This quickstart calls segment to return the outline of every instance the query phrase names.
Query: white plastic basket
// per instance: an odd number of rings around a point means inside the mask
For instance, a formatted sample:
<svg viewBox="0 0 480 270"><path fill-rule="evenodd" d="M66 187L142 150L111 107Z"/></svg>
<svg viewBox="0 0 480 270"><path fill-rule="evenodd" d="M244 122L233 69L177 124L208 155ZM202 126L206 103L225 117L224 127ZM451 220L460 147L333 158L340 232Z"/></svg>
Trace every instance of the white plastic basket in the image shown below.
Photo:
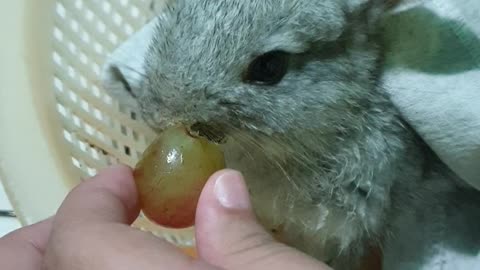
<svg viewBox="0 0 480 270"><path fill-rule="evenodd" d="M146 23L153 14L150 9L151 0L8 0L0 2L0 26L2 37L0 48L0 175L9 197L22 224L31 224L53 215L69 190L82 180L95 174L98 169L119 162L134 166L141 153L152 139L154 133L137 119L137 114L121 107L104 92L100 85L99 76L105 57L132 33ZM141 217L134 225L183 246L193 245L193 234L191 229L178 231L157 227Z"/></svg>

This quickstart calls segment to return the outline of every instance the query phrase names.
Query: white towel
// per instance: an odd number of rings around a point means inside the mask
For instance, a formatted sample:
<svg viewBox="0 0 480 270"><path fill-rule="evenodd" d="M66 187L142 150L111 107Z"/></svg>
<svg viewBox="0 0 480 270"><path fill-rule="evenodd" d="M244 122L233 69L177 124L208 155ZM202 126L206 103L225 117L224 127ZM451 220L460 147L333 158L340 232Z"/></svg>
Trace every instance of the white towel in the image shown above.
<svg viewBox="0 0 480 270"><path fill-rule="evenodd" d="M387 70L384 77L386 89L391 93L394 102L407 120L448 166L469 184L480 190L480 0L431 0L429 1L410 1L410 5L400 5L385 22L388 51L387 56Z"/></svg>

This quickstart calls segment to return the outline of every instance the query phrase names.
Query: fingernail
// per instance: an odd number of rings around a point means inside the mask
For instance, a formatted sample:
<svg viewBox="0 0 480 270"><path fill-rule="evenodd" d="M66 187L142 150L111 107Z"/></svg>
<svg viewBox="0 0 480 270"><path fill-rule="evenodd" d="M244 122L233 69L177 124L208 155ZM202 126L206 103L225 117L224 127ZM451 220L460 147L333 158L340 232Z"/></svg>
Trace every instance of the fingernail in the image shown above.
<svg viewBox="0 0 480 270"><path fill-rule="evenodd" d="M224 208L241 210L242 209L248 209L250 206L250 201L248 191L241 173L231 170L227 170L220 174L216 180L214 188L214 193L216 197L219 202Z"/></svg>

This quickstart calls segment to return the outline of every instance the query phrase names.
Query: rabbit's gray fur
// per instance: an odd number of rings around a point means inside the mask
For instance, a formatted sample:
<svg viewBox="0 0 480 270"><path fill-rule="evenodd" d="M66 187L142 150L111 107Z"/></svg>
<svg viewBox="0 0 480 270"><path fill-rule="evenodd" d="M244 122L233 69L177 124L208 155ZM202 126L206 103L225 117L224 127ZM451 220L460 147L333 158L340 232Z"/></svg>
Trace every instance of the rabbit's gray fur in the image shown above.
<svg viewBox="0 0 480 270"><path fill-rule="evenodd" d="M147 123L158 131L174 123L206 122L227 135L226 153L229 167L241 170L245 174L256 210L263 224L287 243L332 264L337 269L352 269L369 247L379 245L388 253L389 243L401 230L399 217L420 211L426 206L437 202L431 194L444 194L456 189L445 168L404 123L381 87L381 45L377 40L377 23L388 0L178 0L168 5L162 13L146 59L144 79L141 86L132 88L130 93L120 93L120 98L133 100ZM257 56L273 50L281 50L291 53L289 70L285 78L276 86L256 86L242 82L242 75L251 61ZM431 217L436 222L443 218L441 213ZM433 168L438 165L447 173L438 173Z"/></svg>

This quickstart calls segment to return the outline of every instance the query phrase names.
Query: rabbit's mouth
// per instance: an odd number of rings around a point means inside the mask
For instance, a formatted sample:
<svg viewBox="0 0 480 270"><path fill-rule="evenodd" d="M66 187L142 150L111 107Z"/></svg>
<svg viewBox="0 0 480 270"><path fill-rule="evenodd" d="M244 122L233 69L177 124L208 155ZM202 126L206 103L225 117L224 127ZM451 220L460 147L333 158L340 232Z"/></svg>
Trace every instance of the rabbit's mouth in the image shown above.
<svg viewBox="0 0 480 270"><path fill-rule="evenodd" d="M201 122L197 122L189 127L188 129L190 133L194 134L194 135L203 137L215 143L222 144L226 142L226 135L222 130L221 128Z"/></svg>

